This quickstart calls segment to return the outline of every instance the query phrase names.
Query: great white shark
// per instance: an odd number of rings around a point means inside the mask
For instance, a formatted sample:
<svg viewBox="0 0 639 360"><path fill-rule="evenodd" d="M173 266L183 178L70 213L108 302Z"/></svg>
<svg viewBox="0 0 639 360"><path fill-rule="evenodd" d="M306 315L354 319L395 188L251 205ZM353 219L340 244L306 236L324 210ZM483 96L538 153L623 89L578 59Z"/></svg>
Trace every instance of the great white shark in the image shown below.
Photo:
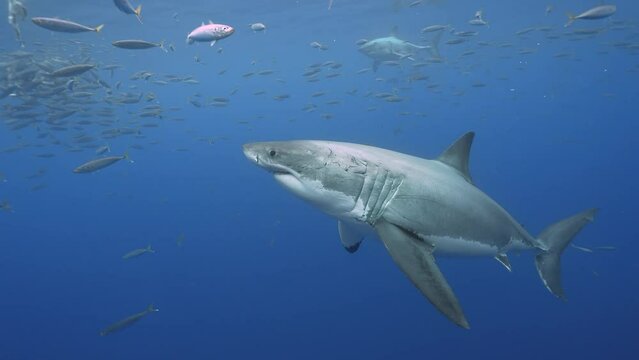
<svg viewBox="0 0 639 360"><path fill-rule="evenodd" d="M410 42L400 39L393 34L389 36L374 39L366 42L359 46L358 50L363 54L367 56L373 60L373 70L376 71L381 63L385 61L391 61L407 59L414 60L420 50L429 50L433 58L440 58L438 46L442 33L440 30L434 37L430 45L423 46L414 44Z"/></svg>
<svg viewBox="0 0 639 360"><path fill-rule="evenodd" d="M370 146L349 143L311 140L251 143L243 146L244 154L250 161L272 173L275 179L288 190L330 215L338 219L338 230L343 246L350 252L355 252L366 235L373 233L379 237L395 263L432 304L449 319L460 327L469 328L469 324L455 295L436 263L436 255L464 256L492 256L509 270L511 266L507 256L508 251L532 250L536 252L535 261L538 272L544 284L551 293L560 298L564 297L560 273L560 257L563 251L584 225L592 221L597 210L589 209L551 225L536 237L528 233L505 209L474 185L469 172L469 155L474 133L470 132L462 136L436 159L429 160Z"/></svg>

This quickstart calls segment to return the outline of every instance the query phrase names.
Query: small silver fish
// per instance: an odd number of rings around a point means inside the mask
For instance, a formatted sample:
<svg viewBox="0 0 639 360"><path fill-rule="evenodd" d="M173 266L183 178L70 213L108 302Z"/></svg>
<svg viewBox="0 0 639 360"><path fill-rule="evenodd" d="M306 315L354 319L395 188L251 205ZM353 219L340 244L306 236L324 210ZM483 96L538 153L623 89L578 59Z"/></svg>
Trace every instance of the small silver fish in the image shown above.
<svg viewBox="0 0 639 360"><path fill-rule="evenodd" d="M96 65L92 64L77 64L61 68L50 73L50 76L55 77L69 77L79 75L96 67Z"/></svg>
<svg viewBox="0 0 639 360"><path fill-rule="evenodd" d="M147 315L154 312L158 312L160 310L156 308L151 303L144 311L134 314L108 326L100 332L100 336L105 336L110 334L121 330L132 325L140 320Z"/></svg>
<svg viewBox="0 0 639 360"><path fill-rule="evenodd" d="M249 24L250 29L255 32L263 31L266 30L266 25L262 23L258 22L259 23L255 23Z"/></svg>
<svg viewBox="0 0 639 360"><path fill-rule="evenodd" d="M129 0L114 0L114 3L118 9L122 12L126 14L134 14L137 18L140 23L142 23L141 16L142 7L141 3L137 8L135 8L130 4Z"/></svg>
<svg viewBox="0 0 639 360"><path fill-rule="evenodd" d="M61 32L71 33L88 32L94 32L99 33L105 25L99 25L94 28L77 23L71 21L54 18L39 17L35 17L31 19L33 23L39 26L52 31Z"/></svg>
<svg viewBox="0 0 639 360"><path fill-rule="evenodd" d="M568 14L569 21L563 26L566 27L570 26L575 20L593 20L605 18L610 16L616 13L616 5L602 5L590 9L576 16Z"/></svg>
<svg viewBox="0 0 639 360"><path fill-rule="evenodd" d="M141 256L142 255L148 253L155 253L155 249L152 249L151 245L146 246L148 247L136 249L129 252L122 256L122 259L125 260Z"/></svg>
<svg viewBox="0 0 639 360"><path fill-rule="evenodd" d="M160 47L163 51L168 52L164 44L164 40L159 43L155 43L143 40L119 40L117 41L113 41L112 44L113 46L125 49L137 50L144 49L148 49L156 47Z"/></svg>
<svg viewBox="0 0 639 360"><path fill-rule="evenodd" d="M85 163L77 167L72 171L75 173L90 173L102 169L111 165L121 160L130 158L126 152L123 156L117 156L105 157L92 160Z"/></svg>

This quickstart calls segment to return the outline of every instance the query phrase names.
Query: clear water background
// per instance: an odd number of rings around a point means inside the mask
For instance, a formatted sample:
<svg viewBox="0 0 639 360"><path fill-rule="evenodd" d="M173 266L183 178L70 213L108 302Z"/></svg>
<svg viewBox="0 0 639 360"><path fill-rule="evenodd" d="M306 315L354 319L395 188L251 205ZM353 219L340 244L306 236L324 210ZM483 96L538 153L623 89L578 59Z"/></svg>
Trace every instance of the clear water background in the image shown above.
<svg viewBox="0 0 639 360"><path fill-rule="evenodd" d="M105 23L104 32L73 35L48 32L26 21L22 25L27 50L62 56L59 46L71 38L92 45L91 59L99 64L122 64L113 77L98 69L103 80L154 92L163 108L181 107L158 121L160 128L142 129L144 138L124 137L107 141L116 155L128 150L135 163L121 162L95 174L77 175L70 170L94 156L91 149L76 154L37 138L33 127L13 132L0 128L0 148L29 144L18 152L0 153L0 170L8 180L0 185L0 200L10 200L15 212L0 212L0 359L237 359L250 358L307 359L574 358L633 358L639 349L635 324L639 320L637 223L639 144L636 140L639 52L613 46L618 40L639 44L639 4L629 0L615 2L619 10L612 19L577 23L565 30L565 12L577 12L599 4L595 1L560 1L548 17L544 12L546 3L534 1L442 1L398 8L390 0L361 1L337 0L330 12L325 1L144 1L143 24L117 10L111 1L58 1L28 0L29 16L59 16L91 25ZM534 234L556 221L591 206L602 208L595 222L584 229L574 243L584 246L615 245L619 251L587 253L569 248L563 256L563 276L568 302L557 301L543 286L535 270L531 253L512 256L513 274L488 257L440 259L441 267L462 303L473 329L462 331L436 312L395 266L379 241L366 241L357 253L348 255L339 242L335 221L287 193L266 173L245 161L240 144L252 141L283 139L328 139L364 143L431 158L468 129L478 132L470 160L474 181ZM422 44L420 29L431 24L451 24L458 30L478 30L480 34L463 45L440 45L445 62L422 69L429 81L408 83L410 60L401 68L383 67L376 73L355 74L372 63L356 49L355 40L385 36L397 25L400 38ZM214 46L185 44L186 33L208 19L237 27L236 34ZM161 309L132 327L104 338L98 334L106 325L145 308L151 302ZM138 38L175 44L176 51L166 54L158 49L132 52L111 47L111 40ZM329 60L343 63L339 77L308 84L302 75L308 65ZM160 85L128 78L141 69L157 74L193 75L201 83ZM236 89L227 108L195 107L187 99L197 92L204 97L227 96ZM151 243L158 253L129 261L120 260L125 252ZM601 27L608 29L595 36L572 42L566 30ZM549 40L539 31L518 37L515 32L530 26L552 26L559 39ZM6 22L0 35L2 53L19 49ZM407 100L390 104L364 94L394 90ZM118 106L117 117L125 123L145 104ZM466 23L480 7L491 26L476 29ZM243 78L242 73L273 68L274 75ZM260 21L269 26L265 33L252 33L247 24ZM300 110L311 101L320 107L314 114ZM311 48L312 40L330 46L326 52ZM37 179L26 178L43 167L47 174ZM34 154L52 152L56 157L42 160ZM291 94L287 101L273 101L276 94ZM534 54L519 55L520 48L535 48ZM323 98L310 98L315 91L327 91ZM614 21L623 21L624 29L614 29ZM39 183L47 186L38 192L30 189ZM342 100L338 105L323 104L330 99ZM55 136L70 139L74 131ZM461 57L470 48L477 53ZM184 233L182 247L175 242Z"/></svg>

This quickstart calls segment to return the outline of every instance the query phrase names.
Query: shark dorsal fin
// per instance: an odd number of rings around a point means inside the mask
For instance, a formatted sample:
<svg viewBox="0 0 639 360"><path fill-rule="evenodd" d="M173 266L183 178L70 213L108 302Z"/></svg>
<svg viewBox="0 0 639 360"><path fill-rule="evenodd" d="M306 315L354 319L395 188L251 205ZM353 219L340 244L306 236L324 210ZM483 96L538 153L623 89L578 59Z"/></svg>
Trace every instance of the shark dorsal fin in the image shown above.
<svg viewBox="0 0 639 360"><path fill-rule="evenodd" d="M468 182L472 183L472 179L469 172L469 160L470 150L474 136L474 132L467 132L458 139L451 145L439 156L437 160L457 170Z"/></svg>

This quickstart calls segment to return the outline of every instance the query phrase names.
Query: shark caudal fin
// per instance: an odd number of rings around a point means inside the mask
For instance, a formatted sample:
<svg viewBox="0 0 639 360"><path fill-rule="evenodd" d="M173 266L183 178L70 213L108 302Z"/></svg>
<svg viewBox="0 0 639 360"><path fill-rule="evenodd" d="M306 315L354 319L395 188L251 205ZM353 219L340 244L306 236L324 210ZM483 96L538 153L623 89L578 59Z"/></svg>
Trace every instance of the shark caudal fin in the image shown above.
<svg viewBox="0 0 639 360"><path fill-rule="evenodd" d="M548 227L539 235L538 240L545 249L535 257L536 268L544 284L552 294L560 298L564 299L564 293L561 282L560 258L563 251L569 244L574 237L587 223L592 222L598 209L588 209L576 215L558 222Z"/></svg>

